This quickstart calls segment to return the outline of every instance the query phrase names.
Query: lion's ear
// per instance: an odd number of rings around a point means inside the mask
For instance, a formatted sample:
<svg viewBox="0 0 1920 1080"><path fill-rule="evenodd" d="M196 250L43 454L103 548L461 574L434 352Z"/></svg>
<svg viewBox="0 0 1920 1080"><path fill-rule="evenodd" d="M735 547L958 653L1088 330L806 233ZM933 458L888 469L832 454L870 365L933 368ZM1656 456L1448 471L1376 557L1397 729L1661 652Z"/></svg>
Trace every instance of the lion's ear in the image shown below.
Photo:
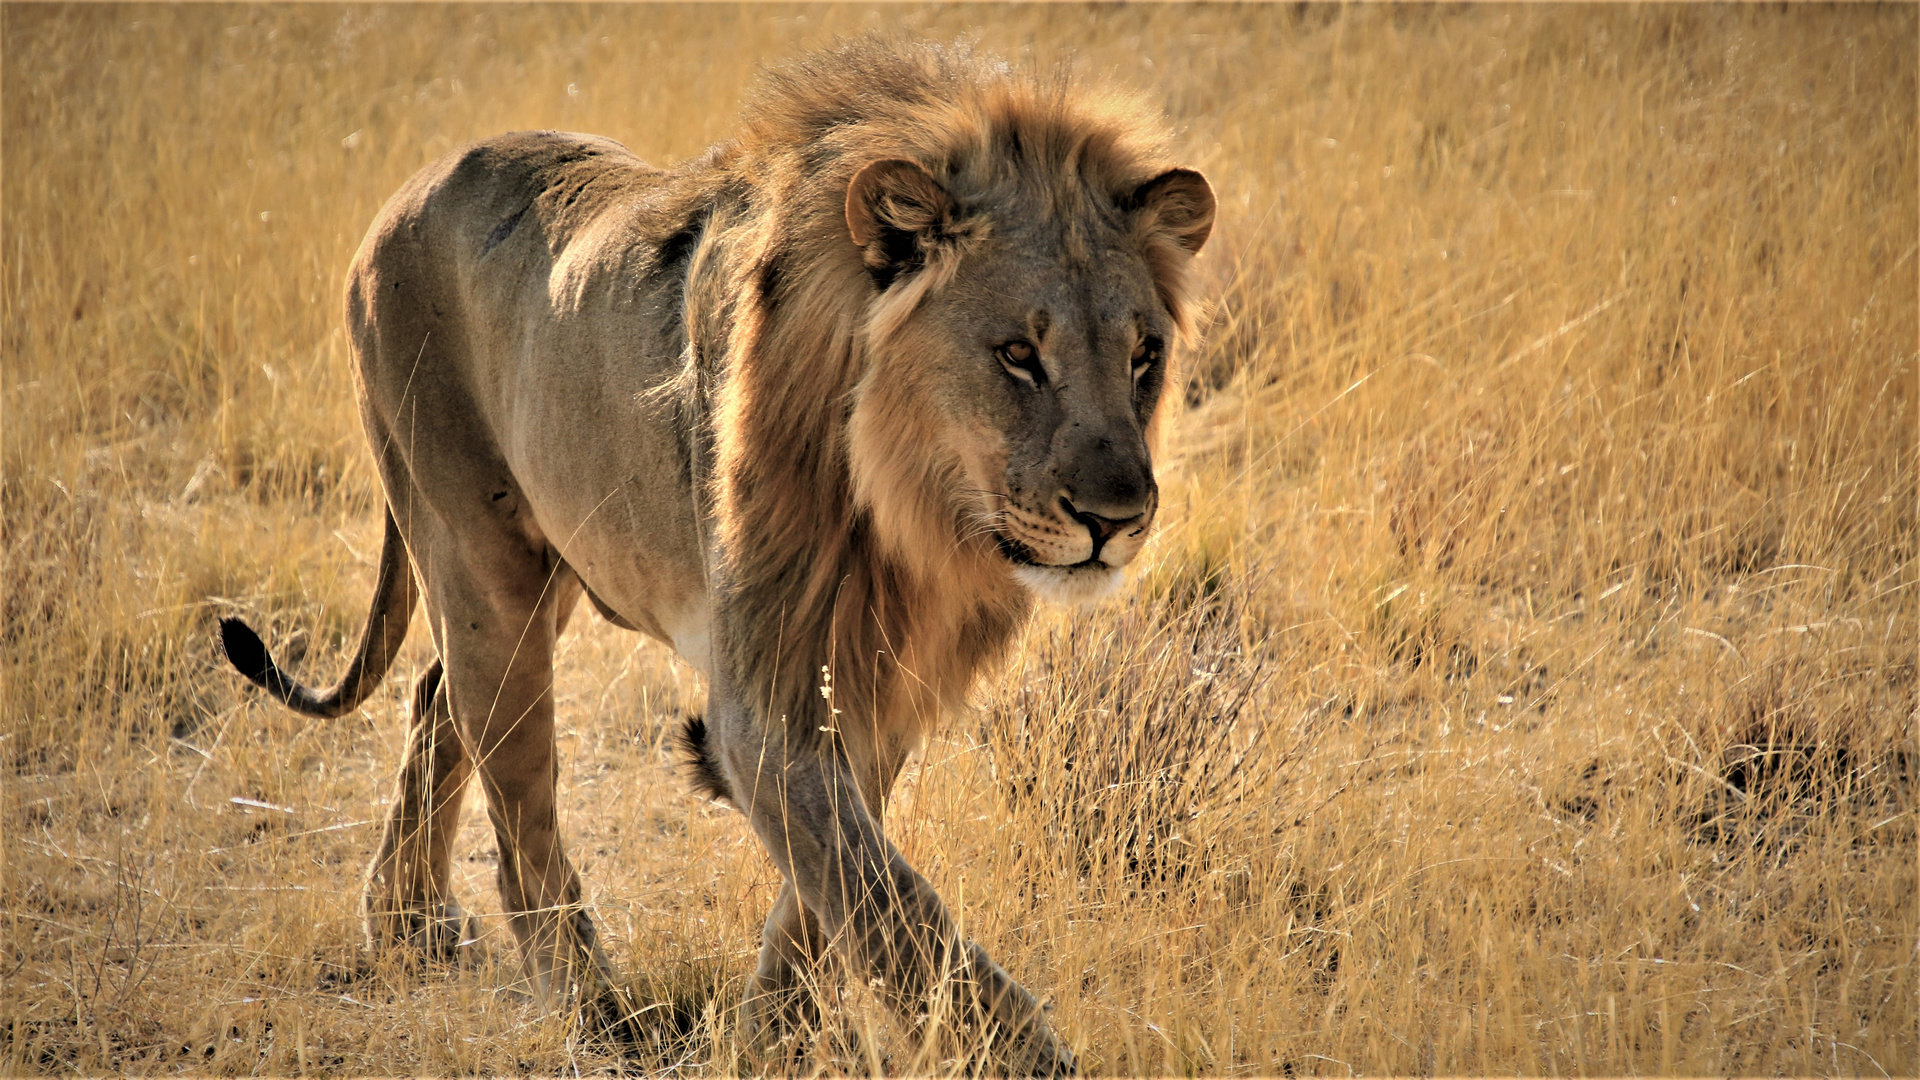
<svg viewBox="0 0 1920 1080"><path fill-rule="evenodd" d="M855 175L848 187L845 209L847 226L869 269L892 276L917 265L924 258L921 239L949 222L953 203L947 191L920 165L902 158L870 162Z"/></svg>
<svg viewBox="0 0 1920 1080"><path fill-rule="evenodd" d="M1198 253L1209 237L1215 219L1216 201L1210 184L1200 172L1184 167L1171 169L1138 187L1126 201L1129 207L1141 215L1141 225L1144 231L1165 233L1189 253Z"/></svg>

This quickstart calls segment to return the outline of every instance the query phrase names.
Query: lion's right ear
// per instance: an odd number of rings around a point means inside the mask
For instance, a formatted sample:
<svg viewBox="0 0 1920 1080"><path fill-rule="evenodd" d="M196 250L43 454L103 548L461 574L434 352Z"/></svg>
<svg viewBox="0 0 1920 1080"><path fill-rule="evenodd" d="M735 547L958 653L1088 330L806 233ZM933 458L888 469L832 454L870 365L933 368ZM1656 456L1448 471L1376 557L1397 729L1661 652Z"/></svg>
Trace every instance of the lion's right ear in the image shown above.
<svg viewBox="0 0 1920 1080"><path fill-rule="evenodd" d="M864 262L883 287L895 277L923 264L929 250L952 219L953 202L945 188L917 163L902 159L887 159L869 163L854 176L848 187L845 209L846 222L853 242L862 250Z"/></svg>
<svg viewBox="0 0 1920 1080"><path fill-rule="evenodd" d="M1142 225L1150 232L1160 232L1170 237L1190 254L1197 254L1208 239L1214 223L1216 202L1211 186L1200 172L1187 168L1172 168L1140 186L1123 202L1142 216Z"/></svg>

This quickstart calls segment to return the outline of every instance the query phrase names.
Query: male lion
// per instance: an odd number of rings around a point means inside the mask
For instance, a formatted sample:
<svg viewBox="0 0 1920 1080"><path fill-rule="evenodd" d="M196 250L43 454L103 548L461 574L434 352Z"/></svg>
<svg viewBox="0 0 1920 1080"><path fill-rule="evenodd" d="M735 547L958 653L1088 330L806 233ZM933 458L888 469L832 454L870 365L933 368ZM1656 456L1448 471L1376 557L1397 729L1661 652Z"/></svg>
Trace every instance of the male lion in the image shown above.
<svg viewBox="0 0 1920 1080"><path fill-rule="evenodd" d="M1078 603L1108 591L1144 543L1158 505L1151 455L1172 345L1188 322L1188 265L1211 231L1215 200L1203 176L1165 161L1158 131L1136 104L1014 74L965 50L867 40L799 60L767 76L745 111L745 134L669 171L650 167L605 138L547 132L509 134L450 153L410 180L379 214L348 273L347 304L362 415L385 489L387 514L378 585L358 651L340 683L321 694L293 683L244 623L222 620L226 654L246 676L301 713L331 718L358 706L388 670L421 594L438 657L415 687L411 742L365 899L373 941L442 951L458 938L463 916L448 893L449 851L465 781L477 771L499 842L501 895L539 994L605 995L612 984L556 828L551 654L582 592L607 619L666 642L710 677L707 717L684 732L703 787L742 810L784 877L741 1014L750 1039L774 1038L816 1019L807 972L831 949L907 1018L934 1012L973 1032L1008 1069L1045 1074L1073 1068L1034 999L957 929L934 891L882 834L883 805L906 756L1020 627L1035 595Z"/></svg>

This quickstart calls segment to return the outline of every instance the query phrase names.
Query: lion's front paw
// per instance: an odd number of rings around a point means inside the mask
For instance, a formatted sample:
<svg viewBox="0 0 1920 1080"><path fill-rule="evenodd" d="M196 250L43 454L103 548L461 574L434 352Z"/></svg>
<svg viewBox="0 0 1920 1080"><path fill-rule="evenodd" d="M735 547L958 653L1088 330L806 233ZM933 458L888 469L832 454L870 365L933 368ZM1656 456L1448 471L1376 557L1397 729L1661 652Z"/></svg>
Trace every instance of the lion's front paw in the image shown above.
<svg viewBox="0 0 1920 1080"><path fill-rule="evenodd" d="M1038 1032L1036 1036L1025 1040L1026 1045L1018 1047L1006 1055L1006 1067L1010 1076L1063 1077L1077 1075L1077 1063L1072 1050L1049 1029Z"/></svg>
<svg viewBox="0 0 1920 1080"><path fill-rule="evenodd" d="M1003 1016L998 1025L998 1037L990 1055L996 1065L1010 1076L1043 1077L1063 1077L1077 1074L1077 1065L1074 1053L1050 1026L1036 1002L1031 1011L1017 1018Z"/></svg>
<svg viewBox="0 0 1920 1080"><path fill-rule="evenodd" d="M969 978L956 988L964 998L970 995L976 1031L991 1032L987 1056L1010 1076L1067 1076L1076 1073L1076 1059L1070 1048L1054 1032L1039 1001L986 955L976 943L967 943Z"/></svg>
<svg viewBox="0 0 1920 1080"><path fill-rule="evenodd" d="M811 1044L820 1026L821 1016L819 1004L811 988L800 986L774 988L754 986L742 1001L739 1010L739 1040L747 1053L759 1059L778 1060L792 1058Z"/></svg>

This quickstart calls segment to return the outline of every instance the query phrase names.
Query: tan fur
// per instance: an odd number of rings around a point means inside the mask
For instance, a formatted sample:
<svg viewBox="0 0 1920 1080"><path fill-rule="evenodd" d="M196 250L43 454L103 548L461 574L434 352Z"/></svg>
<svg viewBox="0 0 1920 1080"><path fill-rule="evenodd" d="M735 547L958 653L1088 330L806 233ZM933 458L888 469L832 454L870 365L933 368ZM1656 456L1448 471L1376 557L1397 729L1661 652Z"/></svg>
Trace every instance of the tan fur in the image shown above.
<svg viewBox="0 0 1920 1080"><path fill-rule="evenodd" d="M911 1018L928 1010L986 1038L1007 1067L1056 1072L1072 1063L1031 997L955 929L951 915L880 831L885 798L908 752L1007 645L1038 592L1073 600L1106 590L1147 537L1157 500L1150 463L1171 350L1188 323L1188 262L1208 236L1214 207L1205 179L1166 160L1154 125L1131 99L1016 75L967 51L864 41L774 71L747 107L743 136L669 172L649 168L607 140L550 133L515 134L456 151L416 176L384 209L356 258L347 293L362 403L394 522L382 563L418 572L441 661L421 683L409 762L368 896L375 938L426 943L458 911L446 893L446 842L467 773L481 777L500 842L502 894L542 989L599 988L606 979L553 818L551 647L583 590L607 616L669 642L712 677L707 727L692 729L704 780L743 810L785 877L743 1016L756 1040L813 1017L807 983L816 960L832 949ZM351 708L390 660L388 622L407 604L390 586L376 599L364 649L374 674L323 700ZM237 664L263 685L293 687L240 628L226 635ZM316 696L296 686L280 695L296 707Z"/></svg>

